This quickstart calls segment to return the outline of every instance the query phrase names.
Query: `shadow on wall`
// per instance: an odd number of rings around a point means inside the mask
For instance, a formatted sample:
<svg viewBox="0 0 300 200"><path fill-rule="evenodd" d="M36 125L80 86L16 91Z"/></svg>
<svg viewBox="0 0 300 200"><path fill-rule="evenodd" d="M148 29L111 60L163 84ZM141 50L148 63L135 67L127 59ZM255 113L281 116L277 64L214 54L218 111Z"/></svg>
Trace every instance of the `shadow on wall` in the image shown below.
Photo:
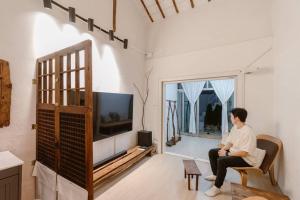
<svg viewBox="0 0 300 200"><path fill-rule="evenodd" d="M59 50L75 44L88 39L93 41L92 49L93 53L92 55L93 65L93 91L101 91L120 92L120 82L121 84L120 76L119 67L116 60L116 57L112 48L110 45L106 44L88 33L80 33L77 27L76 27L71 24L64 24L60 26L55 19L51 16L45 13L36 13L36 17L34 27L33 41L35 58L37 58ZM99 53L99 49L101 50Z"/></svg>

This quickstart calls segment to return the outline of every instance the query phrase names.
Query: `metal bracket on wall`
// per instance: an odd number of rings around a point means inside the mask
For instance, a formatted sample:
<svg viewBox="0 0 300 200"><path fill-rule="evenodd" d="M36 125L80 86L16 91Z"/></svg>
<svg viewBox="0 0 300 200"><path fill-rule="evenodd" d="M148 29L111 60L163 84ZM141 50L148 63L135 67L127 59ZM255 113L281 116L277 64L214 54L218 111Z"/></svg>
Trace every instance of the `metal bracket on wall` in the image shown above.
<svg viewBox="0 0 300 200"><path fill-rule="evenodd" d="M36 124L32 124L32 130L37 130L38 125Z"/></svg>

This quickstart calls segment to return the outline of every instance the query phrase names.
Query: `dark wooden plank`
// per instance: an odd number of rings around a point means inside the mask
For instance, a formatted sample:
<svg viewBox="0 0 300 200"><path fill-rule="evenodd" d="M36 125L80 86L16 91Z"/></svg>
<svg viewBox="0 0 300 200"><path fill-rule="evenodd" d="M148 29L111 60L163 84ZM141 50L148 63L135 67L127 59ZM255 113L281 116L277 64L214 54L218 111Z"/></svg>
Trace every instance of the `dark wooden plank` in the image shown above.
<svg viewBox="0 0 300 200"><path fill-rule="evenodd" d="M42 73L42 64L39 62L38 61L36 65L37 69L37 82L38 80L37 87L37 103L41 103L42 101L42 94L39 90L43 89L42 88L42 78L40 76Z"/></svg>
<svg viewBox="0 0 300 200"><path fill-rule="evenodd" d="M80 66L80 62L79 51L76 51L75 56L75 70L76 68L75 75L75 105L80 105L80 72L79 70Z"/></svg>
<svg viewBox="0 0 300 200"><path fill-rule="evenodd" d="M59 98L59 105L64 105L64 95L63 91L60 90L60 88L63 88L64 82L64 78L63 73L59 73L58 76L59 76L59 80L58 82L59 84L57 88L56 86L56 91L58 91L59 95L58 94ZM59 67L59 71L57 72L62 72L64 71L63 67L64 65L64 61L63 56L59 56L59 62L58 60Z"/></svg>
<svg viewBox="0 0 300 200"><path fill-rule="evenodd" d="M84 106L88 109L89 109L87 113L86 114L86 146L85 144L86 152L85 159L86 157L87 175L86 173L87 189L89 194L88 198L91 200L93 199L94 190L93 183L93 129L93 111L92 113L93 107L93 103L92 82L92 45L90 44L91 45L86 45L85 51L84 62L86 68L85 71L85 86L84 84L85 90L85 99Z"/></svg>
<svg viewBox="0 0 300 200"><path fill-rule="evenodd" d="M144 0L140 0L142 4L144 9L148 16L151 22L155 22L154 21L147 7L144 2Z"/></svg>
<svg viewBox="0 0 300 200"><path fill-rule="evenodd" d="M186 171L187 174L190 175L188 174L193 175L201 175L201 173L194 160L183 160L184 167Z"/></svg>
<svg viewBox="0 0 300 200"><path fill-rule="evenodd" d="M49 102L47 103L52 104L53 102L53 90L52 92L53 86L53 62L51 58L49 61L49 70L48 74L49 72L48 81L49 97Z"/></svg>
<svg viewBox="0 0 300 200"><path fill-rule="evenodd" d="M51 54L45 56L37 59L38 62L43 62L43 61L55 58L57 56L65 55L74 53L76 51L80 51L85 49L87 45L91 45L91 40L87 40L82 42L81 42L73 46L69 47L68 47L57 52L55 52Z"/></svg>
<svg viewBox="0 0 300 200"><path fill-rule="evenodd" d="M0 171L0 179L4 179L4 178L18 174L19 170L19 168L17 167L12 167L14 168L10 168L5 170Z"/></svg>
<svg viewBox="0 0 300 200"><path fill-rule="evenodd" d="M51 104L37 104L37 109L40 110L38 109L47 110L55 110L55 105Z"/></svg>
<svg viewBox="0 0 300 200"><path fill-rule="evenodd" d="M67 76L67 82L66 80L67 84L66 86L67 92L67 105L70 105L71 95L71 71L70 73L71 67L71 54L67 54L67 71L68 69Z"/></svg>
<svg viewBox="0 0 300 200"><path fill-rule="evenodd" d="M83 67L79 67L81 68L67 70L61 72L61 74L67 73L74 72L82 70L85 70L87 68Z"/></svg>
<svg viewBox="0 0 300 200"><path fill-rule="evenodd" d="M134 150L129 153L121 158L122 159L117 159L117 161L113 161L107 164L104 168L102 167L101 166L101 170L94 170L94 179L93 177L94 183L94 189L98 188L100 186L108 180L110 179L134 165L143 158L147 155L151 153L155 148L155 146L152 146L147 149L140 149L135 147Z"/></svg>
<svg viewBox="0 0 300 200"><path fill-rule="evenodd" d="M193 9L195 6L195 5L193 0L190 0L191 6Z"/></svg>
<svg viewBox="0 0 300 200"><path fill-rule="evenodd" d="M45 76L41 79L43 79L43 103L48 103L47 100L47 88L48 90L47 85L47 76ZM44 61L43 64L43 74L47 74L47 61Z"/></svg>
<svg viewBox="0 0 300 200"><path fill-rule="evenodd" d="M179 13L179 10L177 5L176 0L172 0L173 5L175 9L176 13Z"/></svg>
<svg viewBox="0 0 300 200"><path fill-rule="evenodd" d="M18 194L19 200L21 200L22 192L22 166L18 166L19 173L18 176L18 186L19 186L18 190Z"/></svg>
<svg viewBox="0 0 300 200"><path fill-rule="evenodd" d="M159 0L155 0L157 6L163 18L165 18L165 15L163 10L159 2Z"/></svg>
<svg viewBox="0 0 300 200"><path fill-rule="evenodd" d="M116 27L116 22L117 8L117 0L113 0L113 30L115 33L117 28Z"/></svg>

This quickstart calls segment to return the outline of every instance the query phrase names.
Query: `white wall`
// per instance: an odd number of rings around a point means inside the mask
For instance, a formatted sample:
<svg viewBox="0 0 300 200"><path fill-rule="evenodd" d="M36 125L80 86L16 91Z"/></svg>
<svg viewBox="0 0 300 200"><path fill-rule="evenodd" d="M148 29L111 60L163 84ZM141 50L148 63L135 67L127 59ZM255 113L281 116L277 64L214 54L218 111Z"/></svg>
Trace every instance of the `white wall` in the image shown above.
<svg viewBox="0 0 300 200"><path fill-rule="evenodd" d="M141 104L131 83L136 82L139 87L143 87L144 59L143 51L145 47L146 29L144 18L139 16L135 5L129 0L118 1L118 27L116 35L129 39L129 50L124 50L119 42L108 42L108 36L97 31L93 33L87 32L87 25L78 21L75 25L69 24L67 14L54 6L54 10L47 10L43 8L42 1L30 0L6 0L1 2L0 37L0 58L10 61L12 83L13 83L11 119L11 125L7 128L0 129L0 151L9 150L25 161L23 172L23 200L34 200L34 182L31 176L32 170L32 162L35 158L35 131L31 131L31 124L35 124L35 88L32 84L32 80L35 76L35 62L38 57L90 38L93 42L93 89L97 91L131 93L135 94L134 107L134 131L98 143L95 147L95 157L99 160L136 144L136 131L140 129ZM78 13L86 17L91 17L95 19L95 23L106 29L110 29L112 20L112 0L99 1L95 0L58 0L65 5L76 7Z"/></svg>
<svg viewBox="0 0 300 200"><path fill-rule="evenodd" d="M274 3L274 8L273 12L274 16L273 24L274 30L274 54L275 76L275 112L276 132L283 142L283 152L281 155L279 177L279 184L284 193L290 196L291 200L296 200L300 199L300 193L299 189L300 181L300 177L299 173L300 169L300 159L298 155L300 143L300 132L299 115L300 109L299 105L300 99L299 81L300 67L300 58L299 54L300 50L300 25L299 21L300 17L300 1L296 0L276 0Z"/></svg>
<svg viewBox="0 0 300 200"><path fill-rule="evenodd" d="M154 131L155 140L160 148L161 140L161 81L167 80L196 79L200 77L212 77L233 74L238 75L238 105L244 105L249 112L248 123L252 125L257 133L265 132L273 135L273 78L272 51L268 53L251 67L252 70L258 67L264 68L252 74L245 75L239 72L255 60L266 51L272 47L271 0L218 0L202 6L192 11L168 18L160 22L152 24L150 28L147 48L148 52L152 52L154 56L147 60L147 67L154 67L150 82L150 97L146 115L147 128Z"/></svg>

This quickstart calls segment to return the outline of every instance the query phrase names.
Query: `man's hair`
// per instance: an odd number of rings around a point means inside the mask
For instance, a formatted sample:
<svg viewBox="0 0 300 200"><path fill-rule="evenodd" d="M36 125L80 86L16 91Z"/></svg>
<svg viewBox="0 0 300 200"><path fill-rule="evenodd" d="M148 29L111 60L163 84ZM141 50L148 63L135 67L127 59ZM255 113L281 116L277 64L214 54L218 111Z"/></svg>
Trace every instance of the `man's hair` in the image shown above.
<svg viewBox="0 0 300 200"><path fill-rule="evenodd" d="M232 115L233 113L234 118L238 117L241 122L245 122L247 117L247 113L248 114L246 109L242 108L235 108L231 110Z"/></svg>

